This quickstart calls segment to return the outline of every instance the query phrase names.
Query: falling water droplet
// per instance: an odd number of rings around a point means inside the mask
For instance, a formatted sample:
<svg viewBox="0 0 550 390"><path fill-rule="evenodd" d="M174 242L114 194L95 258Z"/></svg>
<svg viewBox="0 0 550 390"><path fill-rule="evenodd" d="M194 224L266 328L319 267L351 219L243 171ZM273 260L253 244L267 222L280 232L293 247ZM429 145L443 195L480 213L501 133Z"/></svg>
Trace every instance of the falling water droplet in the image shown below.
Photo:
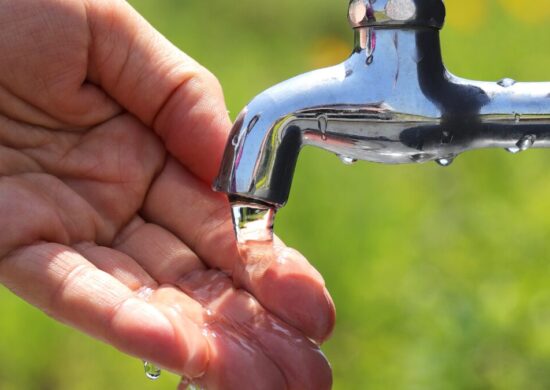
<svg viewBox="0 0 550 390"><path fill-rule="evenodd" d="M339 155L339 157L343 164L347 165L351 165L355 164L358 160L347 156Z"/></svg>
<svg viewBox="0 0 550 390"><path fill-rule="evenodd" d="M374 56L372 54L368 56L366 60L366 64L369 65L371 65L372 64L374 60Z"/></svg>
<svg viewBox="0 0 550 390"><path fill-rule="evenodd" d="M504 88L507 88L512 86L516 84L517 82L517 81L510 78L503 78L497 82L498 85Z"/></svg>
<svg viewBox="0 0 550 390"><path fill-rule="evenodd" d="M509 152L513 154L516 154L520 152L526 151L534 146L534 145L536 141L536 135L532 134L528 135L526 135L519 140L516 144L515 146L505 149Z"/></svg>
<svg viewBox="0 0 550 390"><path fill-rule="evenodd" d="M436 162L437 164L443 167L447 167L451 165L454 161L455 158L452 156L448 157L442 158L441 159L437 159Z"/></svg>
<svg viewBox="0 0 550 390"><path fill-rule="evenodd" d="M536 141L536 135L527 135L523 137L518 141L517 146L520 150L521 151L525 151L533 147Z"/></svg>
<svg viewBox="0 0 550 390"><path fill-rule="evenodd" d="M146 376L151 380L158 380L161 375L161 370L153 364L149 362L145 361L144 362L144 368Z"/></svg>

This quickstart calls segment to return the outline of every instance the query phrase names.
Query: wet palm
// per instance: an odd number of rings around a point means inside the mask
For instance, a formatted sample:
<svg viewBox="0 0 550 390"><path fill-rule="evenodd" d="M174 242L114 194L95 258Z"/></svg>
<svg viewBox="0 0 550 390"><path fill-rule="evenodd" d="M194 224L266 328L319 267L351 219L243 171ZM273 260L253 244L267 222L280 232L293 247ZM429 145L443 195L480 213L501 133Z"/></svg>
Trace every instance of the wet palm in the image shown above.
<svg viewBox="0 0 550 390"><path fill-rule="evenodd" d="M320 389L330 387L330 368L312 340L323 341L331 331L334 319L333 306L319 274L297 253L277 242L273 256L285 261L274 261L260 274L250 274L236 251L226 199L208 188L218 166L229 125L220 88L211 74L169 44L122 1L12 1L2 1L0 51L7 54L0 59L0 213L4 230L0 238L0 282L53 317L78 328L125 351L192 378L202 377L199 382L211 389L258 388ZM235 284L249 291L234 289Z"/></svg>

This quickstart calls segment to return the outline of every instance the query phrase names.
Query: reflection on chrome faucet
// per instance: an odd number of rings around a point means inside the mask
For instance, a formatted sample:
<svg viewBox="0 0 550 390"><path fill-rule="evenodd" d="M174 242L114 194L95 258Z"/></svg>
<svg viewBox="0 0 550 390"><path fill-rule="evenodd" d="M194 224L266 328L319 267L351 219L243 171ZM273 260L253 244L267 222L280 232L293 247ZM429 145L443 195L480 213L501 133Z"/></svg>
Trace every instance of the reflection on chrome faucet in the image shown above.
<svg viewBox="0 0 550 390"><path fill-rule="evenodd" d="M234 125L215 188L235 198L279 208L287 202L295 166L300 149L307 144L338 154L346 164L361 160L390 164L437 162L444 167L450 165L458 154L470 150L484 148L501 148L516 153L532 148L550 147L550 82L536 83L520 83L508 78L495 82L471 81L454 76L446 70L441 57L439 34L445 19L443 0L351 0L348 19L355 31L355 46L351 57L340 65L304 74L270 88L255 98L242 112Z"/></svg>

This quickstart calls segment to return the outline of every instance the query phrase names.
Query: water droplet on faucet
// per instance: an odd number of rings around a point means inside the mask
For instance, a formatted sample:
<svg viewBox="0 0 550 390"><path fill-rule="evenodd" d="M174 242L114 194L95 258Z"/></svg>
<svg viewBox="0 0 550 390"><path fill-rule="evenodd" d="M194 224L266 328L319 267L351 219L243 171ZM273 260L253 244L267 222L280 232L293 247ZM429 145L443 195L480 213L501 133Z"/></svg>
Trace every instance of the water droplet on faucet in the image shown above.
<svg viewBox="0 0 550 390"><path fill-rule="evenodd" d="M355 164L358 160L351 157L340 155L338 156L342 162L343 163L346 165L351 165Z"/></svg>
<svg viewBox="0 0 550 390"><path fill-rule="evenodd" d="M441 143L444 144L449 144L452 142L453 138L453 133L445 130L445 131L442 132Z"/></svg>
<svg viewBox="0 0 550 390"><path fill-rule="evenodd" d="M516 144L515 146L505 149L509 152L513 154L517 154L517 153L525 151L533 147L536 141L536 135L532 134L528 135L526 135L519 140Z"/></svg>
<svg viewBox="0 0 550 390"><path fill-rule="evenodd" d="M320 115L318 118L318 126L320 133L321 131L321 136L323 140L326 140L327 138L326 134L328 126L328 120L326 116L324 115Z"/></svg>
<svg viewBox="0 0 550 390"><path fill-rule="evenodd" d="M451 165L452 165L453 161L454 163L455 157L453 156L443 158L435 160L437 164L443 167L447 167Z"/></svg>
<svg viewBox="0 0 550 390"><path fill-rule="evenodd" d="M525 151L533 147L536 141L536 135L527 135L518 141L517 146L520 150L521 151Z"/></svg>
<svg viewBox="0 0 550 390"><path fill-rule="evenodd" d="M149 362L145 361L144 362L144 370L147 377L151 380L158 380L161 375L161 370L153 364Z"/></svg>
<svg viewBox="0 0 550 390"><path fill-rule="evenodd" d="M517 82L517 81L510 78L503 78L497 82L498 85L504 88L507 88L512 86L516 84Z"/></svg>
<svg viewBox="0 0 550 390"><path fill-rule="evenodd" d="M237 146L239 142L239 137L237 133L232 139L232 145L236 147Z"/></svg>
<svg viewBox="0 0 550 390"><path fill-rule="evenodd" d="M250 121L247 127L247 133L250 133L254 128L260 119L260 117L259 115L255 115Z"/></svg>
<svg viewBox="0 0 550 390"><path fill-rule="evenodd" d="M372 54L368 56L366 60L366 64L369 65L371 65L372 64L374 60L374 56Z"/></svg>

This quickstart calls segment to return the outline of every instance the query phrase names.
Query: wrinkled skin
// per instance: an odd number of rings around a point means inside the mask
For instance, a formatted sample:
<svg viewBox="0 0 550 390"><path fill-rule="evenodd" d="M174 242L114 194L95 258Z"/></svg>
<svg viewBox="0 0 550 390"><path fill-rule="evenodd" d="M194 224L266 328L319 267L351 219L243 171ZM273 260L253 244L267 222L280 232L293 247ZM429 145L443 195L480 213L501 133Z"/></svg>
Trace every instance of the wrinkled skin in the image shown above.
<svg viewBox="0 0 550 390"><path fill-rule="evenodd" d="M237 253L226 197L212 192L209 185L216 174L230 126L220 86L211 74L164 39L125 2L116 0L0 0L0 187L0 282L53 318L81 330L134 356L151 361L211 389L330 389L331 369L316 345L327 338L334 324L334 307L319 273L300 255L277 240L273 251L265 251L262 272L251 274Z"/></svg>

